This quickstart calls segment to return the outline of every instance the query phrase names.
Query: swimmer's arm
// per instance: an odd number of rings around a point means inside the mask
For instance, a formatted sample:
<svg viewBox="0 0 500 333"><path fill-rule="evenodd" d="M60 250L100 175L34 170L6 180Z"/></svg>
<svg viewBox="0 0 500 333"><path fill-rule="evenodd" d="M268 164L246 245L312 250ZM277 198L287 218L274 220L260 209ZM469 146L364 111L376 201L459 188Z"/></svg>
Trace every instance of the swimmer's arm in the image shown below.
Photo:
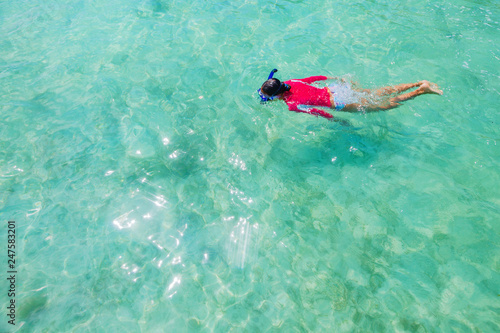
<svg viewBox="0 0 500 333"><path fill-rule="evenodd" d="M306 83L312 83L317 81L330 80L335 80L343 82L347 82L346 81L344 78L340 77L322 76L313 76L306 78L297 80Z"/></svg>
<svg viewBox="0 0 500 333"><path fill-rule="evenodd" d="M312 114L310 115L320 116L329 119L333 119L334 117L329 113L325 111L320 109L312 108L300 109L297 105L293 104L290 104L289 106L289 110L292 111L303 113Z"/></svg>
<svg viewBox="0 0 500 333"><path fill-rule="evenodd" d="M306 83L312 83L318 81L326 80L330 79L326 76L313 76L309 77L297 80Z"/></svg>
<svg viewBox="0 0 500 333"><path fill-rule="evenodd" d="M312 115L320 116L329 119L333 119L334 117L329 113L323 110L319 109L311 108L306 112Z"/></svg>

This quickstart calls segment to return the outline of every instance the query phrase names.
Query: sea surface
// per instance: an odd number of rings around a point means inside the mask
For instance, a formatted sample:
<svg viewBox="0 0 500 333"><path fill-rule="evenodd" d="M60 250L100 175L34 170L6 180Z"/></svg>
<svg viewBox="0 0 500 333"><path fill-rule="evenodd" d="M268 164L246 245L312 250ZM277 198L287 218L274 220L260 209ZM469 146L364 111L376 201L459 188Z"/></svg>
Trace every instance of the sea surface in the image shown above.
<svg viewBox="0 0 500 333"><path fill-rule="evenodd" d="M498 1L443 0L391 1L379 0L243 1L90 0L0 1L0 276L0 332L500 332L500 7ZM282 101L260 105L257 90L273 68L279 68L275 77L284 80L315 75L342 76L368 89L426 79L439 85L445 94L420 96L391 111L371 113L336 113L337 122L289 111ZM8 296L8 221L15 221L15 297ZM10 300L15 300L15 325L7 323Z"/></svg>

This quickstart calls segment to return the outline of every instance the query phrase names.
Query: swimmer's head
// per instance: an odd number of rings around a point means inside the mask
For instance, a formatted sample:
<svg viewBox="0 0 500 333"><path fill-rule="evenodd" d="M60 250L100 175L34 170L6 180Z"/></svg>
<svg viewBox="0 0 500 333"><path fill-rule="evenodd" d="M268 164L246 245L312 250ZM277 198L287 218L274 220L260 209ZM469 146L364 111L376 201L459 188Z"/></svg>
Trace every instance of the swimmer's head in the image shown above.
<svg viewBox="0 0 500 333"><path fill-rule="evenodd" d="M262 85L261 89L258 89L258 93L261 99L261 103L264 103L268 101L272 100L276 98L280 98L279 95L286 91L290 90L291 87L289 85L281 83L278 79L273 79L273 75L279 70L273 69L270 73L266 82Z"/></svg>
<svg viewBox="0 0 500 333"><path fill-rule="evenodd" d="M283 83L279 80L275 78L270 78L272 79L269 79L265 82L264 83L261 88L261 92L264 94L267 99L271 100L278 96L284 92L289 91L291 87L288 85Z"/></svg>

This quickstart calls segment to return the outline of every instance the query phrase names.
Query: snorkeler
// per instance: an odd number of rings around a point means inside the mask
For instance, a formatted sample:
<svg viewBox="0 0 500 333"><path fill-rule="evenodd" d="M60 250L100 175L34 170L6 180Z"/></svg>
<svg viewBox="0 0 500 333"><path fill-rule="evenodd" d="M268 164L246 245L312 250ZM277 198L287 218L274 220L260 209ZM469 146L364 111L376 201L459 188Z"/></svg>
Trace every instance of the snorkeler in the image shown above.
<svg viewBox="0 0 500 333"><path fill-rule="evenodd" d="M342 79L340 83L336 83L325 87L320 87L310 84L319 81L337 79L332 77L322 76L314 76L302 79L294 79L283 82L273 77L277 69L272 70L267 80L258 91L261 98L262 102L278 99L284 100L290 111L302 112L327 118L334 118L331 114L323 110L312 107L315 106L324 107L342 111L349 112L364 111L368 112L391 109L397 107L402 102L424 94L435 94L442 95L442 92L437 85L425 80L414 83L395 85L373 90L354 88L352 84ZM404 92L413 88L417 88L416 90L402 94Z"/></svg>

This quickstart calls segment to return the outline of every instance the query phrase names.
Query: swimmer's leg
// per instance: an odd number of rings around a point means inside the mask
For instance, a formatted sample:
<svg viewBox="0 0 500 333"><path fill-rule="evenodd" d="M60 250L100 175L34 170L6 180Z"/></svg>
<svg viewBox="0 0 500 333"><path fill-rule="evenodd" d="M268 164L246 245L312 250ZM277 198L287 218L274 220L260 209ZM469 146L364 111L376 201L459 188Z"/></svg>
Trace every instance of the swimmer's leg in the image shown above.
<svg viewBox="0 0 500 333"><path fill-rule="evenodd" d="M362 109L362 105L358 103L350 103L352 104L347 104L340 110L338 111L349 112L357 112L361 110Z"/></svg>
<svg viewBox="0 0 500 333"><path fill-rule="evenodd" d="M382 110L387 110L395 108L401 105L400 103L414 98L420 95L427 94L435 94L442 95L443 93L436 84L435 84L425 80L418 83L419 88L414 91L407 93L391 98L387 101L382 101L379 103L374 103L362 98L361 103L348 104L340 111L351 112L356 112L361 111L370 112ZM404 85L399 85L399 89L405 89Z"/></svg>
<svg viewBox="0 0 500 333"><path fill-rule="evenodd" d="M422 83L422 81L417 83L401 84L394 86L388 86L381 88L380 88L373 90L368 89L358 88L353 85L353 89L356 91L365 93L370 94L374 96L380 96L378 97L387 96L393 94L398 94L407 90L420 86Z"/></svg>
<svg viewBox="0 0 500 333"><path fill-rule="evenodd" d="M417 87L421 86L422 82L404 84L400 84L395 86L389 86L377 89L373 92L378 96L385 96L393 94L398 94L407 90Z"/></svg>
<svg viewBox="0 0 500 333"><path fill-rule="evenodd" d="M344 105L346 106L339 111L350 112L370 112L386 110L392 109L397 107L401 105L400 103L393 101L388 101L384 103L375 104L367 102L368 101L362 101L362 103L355 103Z"/></svg>
<svg viewBox="0 0 500 333"><path fill-rule="evenodd" d="M414 91L394 97L390 99L390 103L397 103L412 99L420 95L425 94L434 94L441 95L443 94L442 90L439 89L437 85L428 81L424 80L419 82L420 85L419 88Z"/></svg>

